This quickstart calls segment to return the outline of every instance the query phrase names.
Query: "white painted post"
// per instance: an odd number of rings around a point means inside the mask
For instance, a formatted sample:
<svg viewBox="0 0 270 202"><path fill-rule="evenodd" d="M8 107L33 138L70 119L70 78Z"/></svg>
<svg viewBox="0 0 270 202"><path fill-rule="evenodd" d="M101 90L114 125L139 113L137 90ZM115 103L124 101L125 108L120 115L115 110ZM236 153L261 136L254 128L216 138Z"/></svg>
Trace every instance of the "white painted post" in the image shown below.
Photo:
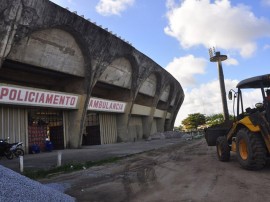
<svg viewBox="0 0 270 202"><path fill-rule="evenodd" d="M62 154L62 152L58 151L58 156L57 165L58 167L61 166Z"/></svg>
<svg viewBox="0 0 270 202"><path fill-rule="evenodd" d="M20 169L21 174L24 170L24 167L23 156L19 156L20 168Z"/></svg>

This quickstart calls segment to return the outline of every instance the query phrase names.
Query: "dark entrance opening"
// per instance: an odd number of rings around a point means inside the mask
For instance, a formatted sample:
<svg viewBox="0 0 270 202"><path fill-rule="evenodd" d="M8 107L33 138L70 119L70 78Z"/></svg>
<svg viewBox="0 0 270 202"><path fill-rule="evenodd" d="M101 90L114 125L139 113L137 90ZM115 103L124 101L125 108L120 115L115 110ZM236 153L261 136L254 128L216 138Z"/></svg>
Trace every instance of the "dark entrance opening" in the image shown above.
<svg viewBox="0 0 270 202"><path fill-rule="evenodd" d="M100 133L100 128L99 117L97 113L88 113L86 118L85 129L85 133L83 136L83 140L82 145L99 145L101 144Z"/></svg>
<svg viewBox="0 0 270 202"><path fill-rule="evenodd" d="M28 140L30 148L31 150L32 145L38 145L41 151L45 151L46 139L47 137L52 142L53 148L54 149L64 149L64 141L63 120L63 115L62 111L50 109L29 109L28 112Z"/></svg>

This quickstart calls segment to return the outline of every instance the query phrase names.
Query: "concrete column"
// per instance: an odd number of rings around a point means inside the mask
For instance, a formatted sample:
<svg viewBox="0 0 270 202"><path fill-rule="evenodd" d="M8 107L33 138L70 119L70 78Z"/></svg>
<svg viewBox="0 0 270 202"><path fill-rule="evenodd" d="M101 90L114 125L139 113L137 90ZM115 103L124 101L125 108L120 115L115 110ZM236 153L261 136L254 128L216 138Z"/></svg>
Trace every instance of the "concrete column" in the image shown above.
<svg viewBox="0 0 270 202"><path fill-rule="evenodd" d="M124 142L128 141L128 131L129 115L131 109L132 103L133 102L128 102L126 106L125 112L126 113L117 115L117 142Z"/></svg>
<svg viewBox="0 0 270 202"><path fill-rule="evenodd" d="M157 120L157 132L164 132L165 124L166 117L166 113L165 112L165 117L159 118Z"/></svg>
<svg viewBox="0 0 270 202"><path fill-rule="evenodd" d="M143 136L146 140L151 134L152 125L154 117L153 116L155 111L155 107L152 107L151 110L151 112L149 116L143 118Z"/></svg>
<svg viewBox="0 0 270 202"><path fill-rule="evenodd" d="M6 12L5 10L5 14L4 18L6 19L0 19L6 22L2 24L4 25L0 25L0 30L1 34L0 39L0 68L1 68L4 61L9 52L10 52L12 44L13 43L15 34L17 29L17 25L21 17L22 11L23 7L22 9L21 1L19 0L14 0L12 3L12 5L9 10L9 12Z"/></svg>
<svg viewBox="0 0 270 202"><path fill-rule="evenodd" d="M84 121L85 109L84 111L85 105L85 103L87 98L86 94L84 94L80 96L80 97L78 105L78 110L73 110L69 112L68 117L68 127L69 133L68 131L69 137L69 142L67 143L67 147L72 148L79 148L81 145L81 138L80 138L82 131L83 124L82 121Z"/></svg>
<svg viewBox="0 0 270 202"><path fill-rule="evenodd" d="M166 132L167 131L171 131L172 130L171 127L172 123L172 119L170 118L171 119L166 119L164 126Z"/></svg>
<svg viewBox="0 0 270 202"><path fill-rule="evenodd" d="M169 128L167 128L168 131L172 131L174 127L175 120L177 115L177 112L179 112L179 110L184 100L184 95L178 98L180 99L176 102L175 103L173 110L172 110L170 119L167 121L166 122L165 126Z"/></svg>
<svg viewBox="0 0 270 202"><path fill-rule="evenodd" d="M143 120L143 138L147 139L151 134L152 123L153 121L153 116L148 116L150 117L144 117Z"/></svg>

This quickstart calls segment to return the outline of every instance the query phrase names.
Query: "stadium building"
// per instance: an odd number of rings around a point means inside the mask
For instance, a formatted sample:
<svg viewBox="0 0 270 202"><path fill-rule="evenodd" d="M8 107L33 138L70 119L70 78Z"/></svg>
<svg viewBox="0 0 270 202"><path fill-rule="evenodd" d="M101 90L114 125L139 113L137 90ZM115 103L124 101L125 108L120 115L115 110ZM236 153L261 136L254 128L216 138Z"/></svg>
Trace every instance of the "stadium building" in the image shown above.
<svg viewBox="0 0 270 202"><path fill-rule="evenodd" d="M77 148L83 145L109 144L120 142L128 142L148 138L154 133L172 130L176 116L184 99L183 89L177 80L159 65L142 53L137 50L128 42L88 20L47 0L0 0L0 138L10 137L10 142L23 141L26 150L36 143L43 151L45 139L49 137L54 146L54 149Z"/></svg>

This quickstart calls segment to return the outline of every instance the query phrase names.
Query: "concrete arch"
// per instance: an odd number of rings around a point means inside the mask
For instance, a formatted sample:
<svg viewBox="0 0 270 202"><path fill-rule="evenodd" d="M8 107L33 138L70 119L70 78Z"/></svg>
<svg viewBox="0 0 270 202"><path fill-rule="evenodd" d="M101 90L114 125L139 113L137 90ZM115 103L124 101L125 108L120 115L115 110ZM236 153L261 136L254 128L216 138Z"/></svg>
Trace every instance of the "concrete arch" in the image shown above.
<svg viewBox="0 0 270 202"><path fill-rule="evenodd" d="M90 94L90 85L92 81L91 76L92 69L91 62L91 58L82 36L74 30L66 26L46 28L34 30L24 35L25 37L15 43L6 59L19 62L32 67L32 71L36 71L53 72L50 74L68 75L63 77L63 79L59 79L55 81L58 87L51 90L59 90L72 93L76 93L81 95L80 103L78 105L78 110L70 112L69 120L70 124L68 129L72 143L68 143L66 144L72 147L76 147L80 144L82 131Z"/></svg>
<svg viewBox="0 0 270 202"><path fill-rule="evenodd" d="M156 87L155 97L156 103L157 101L161 95L162 89L164 86L163 84L165 80L164 74L163 76L160 72L161 71L153 71L152 74L154 74L156 76L157 80Z"/></svg>
<svg viewBox="0 0 270 202"><path fill-rule="evenodd" d="M138 92L145 95L152 97L154 97L156 93L157 85L157 78L155 74L153 73L149 75L150 76L146 78L140 87Z"/></svg>
<svg viewBox="0 0 270 202"><path fill-rule="evenodd" d="M161 86L163 79L162 75L157 71L149 71L149 74L145 76L145 78L138 89L138 92L136 96L135 101L132 107L132 111L131 114L144 114L145 116L141 118L142 128L141 128L143 135L144 139L148 137L152 134L158 131L157 126L157 122L158 122L154 117L156 113L164 113L160 111L161 110L156 111L157 102L160 96L161 88Z"/></svg>
<svg viewBox="0 0 270 202"><path fill-rule="evenodd" d="M168 102L168 105L171 106L173 105L173 99L175 99L176 95L176 88L174 83L171 83L170 86L171 86L170 91Z"/></svg>
<svg viewBox="0 0 270 202"><path fill-rule="evenodd" d="M132 70L131 65L127 59L123 58L117 58L107 67L98 80L99 81L107 83L113 85L129 89L131 89L132 79Z"/></svg>
<svg viewBox="0 0 270 202"><path fill-rule="evenodd" d="M166 82L165 82L162 89L158 100L157 107L159 109L165 110L168 112L172 111L169 109L172 107L171 104L172 100L175 99L176 95L175 94L175 86L173 82L168 81Z"/></svg>
<svg viewBox="0 0 270 202"><path fill-rule="evenodd" d="M105 67L106 68L102 67L94 71L98 72L95 75L94 82L92 86L91 96L98 96L96 93L96 87L103 85L106 89L106 86L111 89L115 88L122 92L118 93L113 92L115 99L121 101L132 102L136 91L133 89L136 89L137 78L139 70L138 64L136 58L131 55L132 54L128 54L122 55L120 54L116 57L112 58L112 62ZM103 96L106 95L99 95L103 98L109 99ZM120 96L115 97L118 94Z"/></svg>
<svg viewBox="0 0 270 202"><path fill-rule="evenodd" d="M177 98L175 98L175 103L173 107L172 106L172 111L170 119L167 119L164 126L165 128L165 130L167 130L174 127L174 125L177 114L176 112L178 112L180 108L183 103L184 99L184 95L182 91L180 90L179 89L176 93Z"/></svg>
<svg viewBox="0 0 270 202"><path fill-rule="evenodd" d="M130 62L132 70L131 88L130 91L131 89L132 97L134 97L135 96L137 83L139 72L139 65L137 59L132 55L134 54L126 54L122 56L125 58Z"/></svg>
<svg viewBox="0 0 270 202"><path fill-rule="evenodd" d="M73 36L67 32L60 29L46 29L44 30L40 30L32 33L27 37L24 38L12 48L10 54L8 55L8 59L31 65L37 67L44 68L76 76L83 77L85 74L84 63L84 58L81 50Z"/></svg>
<svg viewBox="0 0 270 202"><path fill-rule="evenodd" d="M165 122L171 117L171 113L169 109L169 105L168 100L169 102L171 95L172 97L173 90L173 86L172 88L173 83L170 81L169 76L165 74L166 75L162 75L162 79L160 81L161 85L159 93L157 93L155 104L155 111L153 117L153 123L151 131L162 132L165 130Z"/></svg>
<svg viewBox="0 0 270 202"><path fill-rule="evenodd" d="M126 55L114 57L111 62L106 68L102 69L100 73L100 77L96 78L97 82L95 84L92 89L91 97L96 97L111 100L121 101L126 103L126 109L124 113L120 113L115 116L116 120L117 130L117 137L118 141L131 141L134 137L128 134L128 127L130 115L130 112L132 104L134 92L133 88L136 84L136 79L137 79L136 75L138 75L138 67L136 59L130 54L124 54Z"/></svg>
<svg viewBox="0 0 270 202"><path fill-rule="evenodd" d="M168 101L170 93L171 85L166 85L162 92L161 93L160 100L166 102Z"/></svg>

